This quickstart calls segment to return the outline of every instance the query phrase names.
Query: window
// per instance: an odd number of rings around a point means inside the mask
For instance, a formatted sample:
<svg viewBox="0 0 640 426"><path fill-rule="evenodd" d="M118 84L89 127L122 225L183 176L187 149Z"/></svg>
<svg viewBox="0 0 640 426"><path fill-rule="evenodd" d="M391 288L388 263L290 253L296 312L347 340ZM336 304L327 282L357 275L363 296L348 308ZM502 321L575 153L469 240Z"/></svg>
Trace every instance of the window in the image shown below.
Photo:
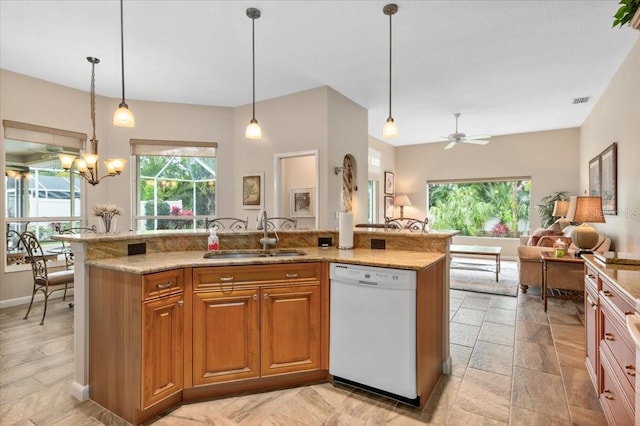
<svg viewBox="0 0 640 426"><path fill-rule="evenodd" d="M5 230L20 233L26 230L34 233L44 248L52 253L52 259L59 257L54 253L62 244L58 241L51 240L51 236L65 229L81 227L83 223L81 200L82 186L80 177L73 173L62 168L57 155L63 153L78 155L86 138L85 134L23 123L4 120L4 158L5 180L4 191L5 221ZM24 263L24 248L18 244L19 240L14 234L6 232L6 266Z"/></svg>
<svg viewBox="0 0 640 426"><path fill-rule="evenodd" d="M202 142L136 140L131 141L132 154L136 156L137 210L135 218L137 230L180 229L191 229L204 228L205 218L216 216L216 143Z"/></svg>
<svg viewBox="0 0 640 426"><path fill-rule="evenodd" d="M461 235L470 236L499 237L516 237L529 230L530 208L530 178L524 177L475 181L469 180L461 181L427 182L427 191L428 209L430 217L431 229L438 230L453 229L461 231Z"/></svg>

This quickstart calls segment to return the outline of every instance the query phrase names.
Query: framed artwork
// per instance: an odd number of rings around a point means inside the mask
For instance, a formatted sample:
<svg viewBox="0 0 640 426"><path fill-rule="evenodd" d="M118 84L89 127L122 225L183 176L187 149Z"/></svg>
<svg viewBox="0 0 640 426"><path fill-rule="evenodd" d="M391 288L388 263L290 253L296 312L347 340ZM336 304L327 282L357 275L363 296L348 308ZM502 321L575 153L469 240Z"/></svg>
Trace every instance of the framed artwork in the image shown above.
<svg viewBox="0 0 640 426"><path fill-rule="evenodd" d="M384 199L384 206L385 218L389 218L389 219L394 217L394 197L392 196L385 196Z"/></svg>
<svg viewBox="0 0 640 426"><path fill-rule="evenodd" d="M599 155L589 161L589 196L600 196L600 157Z"/></svg>
<svg viewBox="0 0 640 426"><path fill-rule="evenodd" d="M298 188L294 189L290 189L290 217L315 217L315 208L314 201L315 199L314 188Z"/></svg>
<svg viewBox="0 0 640 426"><path fill-rule="evenodd" d="M384 193L389 195L393 195L394 193L394 173L385 171L384 174Z"/></svg>
<svg viewBox="0 0 640 426"><path fill-rule="evenodd" d="M600 194L602 198L603 212L606 215L617 215L617 143L614 143L606 148L600 155Z"/></svg>
<svg viewBox="0 0 640 426"><path fill-rule="evenodd" d="M242 204L244 209L259 209L263 207L264 193L264 173L261 172L257 173L253 173L242 176Z"/></svg>

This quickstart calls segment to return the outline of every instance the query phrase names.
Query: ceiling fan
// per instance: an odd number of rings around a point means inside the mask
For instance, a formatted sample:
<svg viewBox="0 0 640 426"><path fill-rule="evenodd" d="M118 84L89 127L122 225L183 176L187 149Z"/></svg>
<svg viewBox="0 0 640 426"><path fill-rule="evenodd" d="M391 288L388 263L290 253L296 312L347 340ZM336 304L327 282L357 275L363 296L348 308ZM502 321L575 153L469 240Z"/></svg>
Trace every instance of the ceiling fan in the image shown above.
<svg viewBox="0 0 640 426"><path fill-rule="evenodd" d="M446 137L442 137L450 141L450 142L444 149L449 149L453 148L456 144L461 143L468 143L473 144L484 145L488 143L491 136L487 135L480 135L468 136L464 133L458 131L458 119L461 114L459 113L454 113L456 124L455 132L450 134Z"/></svg>

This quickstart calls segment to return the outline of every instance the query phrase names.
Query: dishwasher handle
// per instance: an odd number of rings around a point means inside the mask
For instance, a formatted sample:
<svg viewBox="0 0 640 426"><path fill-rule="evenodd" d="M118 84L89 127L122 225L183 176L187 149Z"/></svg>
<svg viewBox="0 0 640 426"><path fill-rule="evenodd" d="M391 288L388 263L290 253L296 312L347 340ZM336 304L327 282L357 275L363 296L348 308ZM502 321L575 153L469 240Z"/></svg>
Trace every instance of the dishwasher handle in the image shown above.
<svg viewBox="0 0 640 426"><path fill-rule="evenodd" d="M358 280L358 283L361 284L375 286L379 285L378 284L378 282L368 281L362 280Z"/></svg>

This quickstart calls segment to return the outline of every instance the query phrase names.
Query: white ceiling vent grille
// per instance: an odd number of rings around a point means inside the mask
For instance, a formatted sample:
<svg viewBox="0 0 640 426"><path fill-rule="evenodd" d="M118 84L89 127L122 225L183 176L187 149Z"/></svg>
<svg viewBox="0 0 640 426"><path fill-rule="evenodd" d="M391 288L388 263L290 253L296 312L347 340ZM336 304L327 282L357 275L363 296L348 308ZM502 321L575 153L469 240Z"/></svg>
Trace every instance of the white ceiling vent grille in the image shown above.
<svg viewBox="0 0 640 426"><path fill-rule="evenodd" d="M589 101L590 97L586 96L588 97L584 97L574 98L572 103L575 104L579 104L586 103Z"/></svg>

